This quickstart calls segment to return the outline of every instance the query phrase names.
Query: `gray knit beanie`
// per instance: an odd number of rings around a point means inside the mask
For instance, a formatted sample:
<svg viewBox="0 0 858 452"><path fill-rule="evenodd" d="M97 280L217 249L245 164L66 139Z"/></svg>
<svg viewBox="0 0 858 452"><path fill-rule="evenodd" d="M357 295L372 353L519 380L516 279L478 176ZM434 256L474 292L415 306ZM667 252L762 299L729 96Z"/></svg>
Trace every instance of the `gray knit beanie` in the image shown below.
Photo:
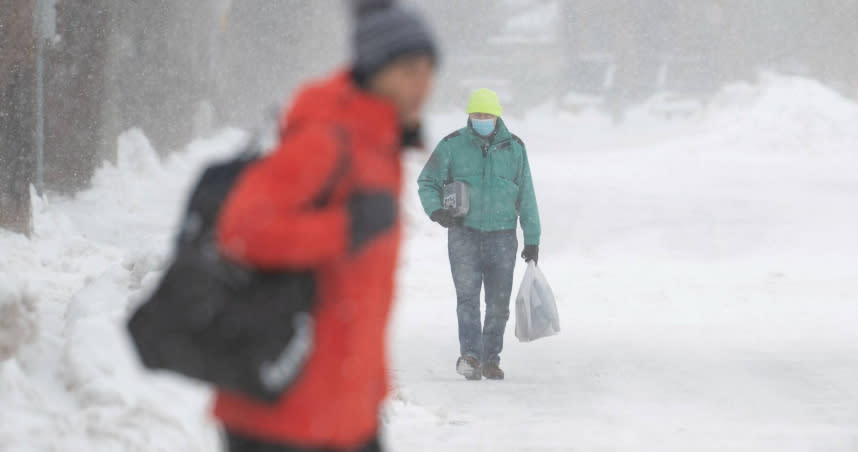
<svg viewBox="0 0 858 452"><path fill-rule="evenodd" d="M353 67L355 78L362 85L387 65L401 56L421 54L426 54L438 59L438 53L434 38L428 26L417 13L396 5L394 0L353 0L356 21L353 38Z"/></svg>

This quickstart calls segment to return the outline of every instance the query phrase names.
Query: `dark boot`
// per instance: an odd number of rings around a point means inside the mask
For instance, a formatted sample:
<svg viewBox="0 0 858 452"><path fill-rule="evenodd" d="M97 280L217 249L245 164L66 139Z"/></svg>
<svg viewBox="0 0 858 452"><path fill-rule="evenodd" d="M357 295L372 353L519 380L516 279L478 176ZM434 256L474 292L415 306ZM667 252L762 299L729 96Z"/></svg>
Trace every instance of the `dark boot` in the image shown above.
<svg viewBox="0 0 858 452"><path fill-rule="evenodd" d="M503 380L505 376L503 370L501 370L498 364L486 364L482 366L481 372L483 376L488 379L493 380Z"/></svg>
<svg viewBox="0 0 858 452"><path fill-rule="evenodd" d="M458 359L456 366L457 373L464 376L468 380L481 380L480 362L477 359L469 356L463 356Z"/></svg>

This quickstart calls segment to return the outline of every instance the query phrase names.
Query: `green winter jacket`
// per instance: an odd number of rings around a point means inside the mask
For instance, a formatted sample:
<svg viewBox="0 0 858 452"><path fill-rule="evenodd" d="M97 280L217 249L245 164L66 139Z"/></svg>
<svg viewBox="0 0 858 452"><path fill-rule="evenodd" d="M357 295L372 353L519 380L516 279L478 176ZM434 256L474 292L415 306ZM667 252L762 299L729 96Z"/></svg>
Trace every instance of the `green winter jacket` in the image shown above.
<svg viewBox="0 0 858 452"><path fill-rule="evenodd" d="M469 185L470 199L470 209L463 226L482 231L514 230L519 216L524 235L525 245L539 245L541 230L538 209L527 155L524 143L507 129L500 117L496 130L488 139L477 134L469 125L449 135L440 142L418 178L419 194L424 210L429 215L442 207L443 186L453 181L463 181Z"/></svg>

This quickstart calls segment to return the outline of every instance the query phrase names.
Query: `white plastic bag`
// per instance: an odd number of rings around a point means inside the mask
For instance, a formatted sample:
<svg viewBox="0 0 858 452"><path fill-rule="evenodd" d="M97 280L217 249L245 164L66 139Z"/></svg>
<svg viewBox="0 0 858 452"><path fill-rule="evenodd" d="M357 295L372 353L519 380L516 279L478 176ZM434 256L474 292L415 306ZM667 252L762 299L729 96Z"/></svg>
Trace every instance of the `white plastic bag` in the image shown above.
<svg viewBox="0 0 858 452"><path fill-rule="evenodd" d="M559 318L554 295L544 275L532 260L528 265L516 299L516 318L515 333L517 338L522 342L529 342L541 338L555 335L560 333Z"/></svg>

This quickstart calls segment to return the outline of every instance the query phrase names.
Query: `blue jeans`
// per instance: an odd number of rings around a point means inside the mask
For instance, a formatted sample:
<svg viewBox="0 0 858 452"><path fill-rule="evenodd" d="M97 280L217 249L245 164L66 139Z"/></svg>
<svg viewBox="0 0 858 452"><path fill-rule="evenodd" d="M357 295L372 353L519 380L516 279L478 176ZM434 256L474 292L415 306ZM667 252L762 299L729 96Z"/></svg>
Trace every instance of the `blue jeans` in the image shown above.
<svg viewBox="0 0 858 452"><path fill-rule="evenodd" d="M499 364L503 343L504 332L510 313L509 309L518 242L515 230L485 232L459 227L452 227L448 233L448 250L457 299L458 328L461 355L474 357L484 364ZM484 284L486 309L484 327L481 323L480 312L480 294Z"/></svg>

